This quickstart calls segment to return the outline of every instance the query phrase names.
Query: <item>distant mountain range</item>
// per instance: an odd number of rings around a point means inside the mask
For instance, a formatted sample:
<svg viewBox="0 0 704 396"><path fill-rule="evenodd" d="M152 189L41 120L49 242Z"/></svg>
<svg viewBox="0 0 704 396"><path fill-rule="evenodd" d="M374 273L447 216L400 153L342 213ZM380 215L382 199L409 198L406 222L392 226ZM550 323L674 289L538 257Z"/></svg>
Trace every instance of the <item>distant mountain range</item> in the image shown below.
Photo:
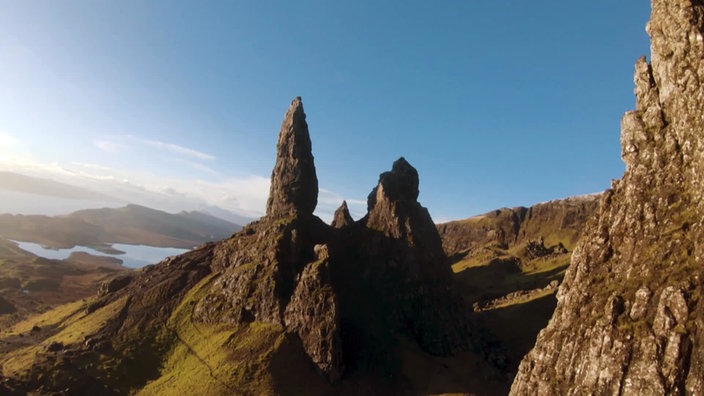
<svg viewBox="0 0 704 396"><path fill-rule="evenodd" d="M191 209L223 219L236 224L248 224L253 218L185 196L146 190L142 187L125 182L83 179L80 185L62 182L42 177L37 177L0 170L0 213L58 215L84 209L122 206L130 203L172 212L184 209Z"/></svg>
<svg viewBox="0 0 704 396"><path fill-rule="evenodd" d="M88 209L79 211L66 215L52 217L40 215L16 215L6 214L0 215L0 236L11 239L37 243L54 248L70 248L78 245L95 247L102 250L109 249L109 243L139 244L162 247L191 248L206 242L224 239L241 229L240 225L200 212L182 212L173 214L137 205L131 204L121 208Z"/></svg>

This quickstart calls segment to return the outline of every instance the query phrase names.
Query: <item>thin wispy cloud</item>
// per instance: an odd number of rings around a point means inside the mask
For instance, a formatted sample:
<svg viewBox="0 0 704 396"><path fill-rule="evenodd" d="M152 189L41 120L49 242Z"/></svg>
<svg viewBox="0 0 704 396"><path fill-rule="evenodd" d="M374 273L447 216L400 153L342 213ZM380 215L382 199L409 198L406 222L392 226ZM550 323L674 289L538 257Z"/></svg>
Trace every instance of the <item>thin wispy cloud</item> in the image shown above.
<svg viewBox="0 0 704 396"><path fill-rule="evenodd" d="M155 174L149 171L130 170L107 167L103 165L76 161L66 164L54 162L46 162L30 157L24 158L6 157L0 159L0 168L37 177L43 177L70 184L78 185L122 200L168 211L193 210L208 207L216 207L250 218L257 218L263 215L270 188L270 177L250 174L236 177L225 177L218 172L194 161L183 159L184 166L203 167L201 171L219 174L212 180ZM343 200L347 201L352 216L357 220L366 214L366 200L345 198L342 194L320 187L316 214L326 221L330 221L335 210Z"/></svg>
<svg viewBox="0 0 704 396"><path fill-rule="evenodd" d="M93 142L94 146L101 150L106 152L113 153L117 152L123 148L124 148L124 144L113 141L107 140L98 140Z"/></svg>
<svg viewBox="0 0 704 396"><path fill-rule="evenodd" d="M202 163L196 161L185 159L179 159L178 162L182 163L191 168L210 175L213 176L222 176L222 173Z"/></svg>
<svg viewBox="0 0 704 396"><path fill-rule="evenodd" d="M141 138L133 135L127 135L126 138L133 142L160 150L183 156L189 157L201 160L214 160L216 157L208 153L171 143Z"/></svg>

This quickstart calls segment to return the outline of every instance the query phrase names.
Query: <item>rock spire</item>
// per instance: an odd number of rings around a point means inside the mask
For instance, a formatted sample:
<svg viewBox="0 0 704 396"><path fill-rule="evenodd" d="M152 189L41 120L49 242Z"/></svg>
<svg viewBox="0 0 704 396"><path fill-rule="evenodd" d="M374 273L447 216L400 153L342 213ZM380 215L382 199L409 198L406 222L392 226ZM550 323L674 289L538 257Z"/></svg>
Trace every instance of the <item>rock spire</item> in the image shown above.
<svg viewBox="0 0 704 396"><path fill-rule="evenodd" d="M194 307L194 317L197 321L242 326L255 322L273 324L300 341L302 348L321 373L330 381L337 381L348 367L359 367L392 358L395 334L404 334L429 353L447 355L468 347L470 333L461 297L453 291L451 273L438 233L428 211L418 203L418 173L404 158L397 160L390 171L382 174L370 197L370 212L358 222L353 222L345 201L336 212L332 227L312 214L316 204L318 190L309 135L300 98L295 98L287 112L281 130L266 216L214 247L212 267L221 274L204 297Z"/></svg>
<svg viewBox="0 0 704 396"><path fill-rule="evenodd" d="M351 216L348 207L347 202L343 200L341 206L334 212L333 219L331 224L333 228L341 228L348 225L353 224L354 220Z"/></svg>
<svg viewBox="0 0 704 396"><path fill-rule="evenodd" d="M312 152L312 147L302 102L300 97L296 97L291 103L282 123L277 145L277 157L275 166L272 173L270 191L266 211L267 216L281 216L289 214L295 214L308 215L312 214L317 204L318 190L318 184Z"/></svg>

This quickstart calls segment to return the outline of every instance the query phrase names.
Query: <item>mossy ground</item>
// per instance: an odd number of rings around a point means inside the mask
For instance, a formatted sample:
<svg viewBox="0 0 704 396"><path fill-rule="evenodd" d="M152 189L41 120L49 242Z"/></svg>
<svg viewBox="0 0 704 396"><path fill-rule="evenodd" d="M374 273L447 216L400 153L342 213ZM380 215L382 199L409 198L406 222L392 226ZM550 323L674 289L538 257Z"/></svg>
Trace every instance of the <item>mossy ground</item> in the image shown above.
<svg viewBox="0 0 704 396"><path fill-rule="evenodd" d="M212 324L196 323L192 321L192 310L196 302L206 295L213 278L212 276L205 279L190 291L171 315L162 337L172 339L172 347L166 355L158 378L148 383L138 394L143 395L183 395L188 394L211 395L234 394L273 394L273 383L267 372L267 360L281 343L282 328L276 325L255 322L240 328L225 324Z"/></svg>
<svg viewBox="0 0 704 396"><path fill-rule="evenodd" d="M0 333L0 340L9 345L13 345L18 348L7 351L0 360L3 375L23 377L27 374L40 355L44 354L50 344L57 343L67 347L84 342L85 337L95 333L120 311L125 302L123 298L101 308L89 315L84 312L88 302L80 301L60 306L52 310L19 323L7 330ZM26 338L30 343L25 344L19 339ZM39 328L38 332L31 330L35 327Z"/></svg>

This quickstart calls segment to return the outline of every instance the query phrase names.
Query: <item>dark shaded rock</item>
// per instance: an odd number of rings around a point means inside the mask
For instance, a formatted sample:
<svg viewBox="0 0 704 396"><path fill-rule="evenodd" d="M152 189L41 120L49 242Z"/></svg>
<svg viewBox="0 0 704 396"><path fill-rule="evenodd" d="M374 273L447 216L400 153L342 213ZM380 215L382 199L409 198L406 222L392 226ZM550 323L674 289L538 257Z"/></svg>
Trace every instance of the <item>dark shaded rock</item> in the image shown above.
<svg viewBox="0 0 704 396"><path fill-rule="evenodd" d="M536 240L530 240L526 246L526 256L531 259L550 255L553 252L545 246L543 238L540 238Z"/></svg>
<svg viewBox="0 0 704 396"><path fill-rule="evenodd" d="M11 303L4 298L0 296L0 315L7 314L9 314L17 311L16 307Z"/></svg>
<svg viewBox="0 0 704 396"><path fill-rule="evenodd" d="M0 394L8 396L24 396L28 393L24 386L21 382L11 378L7 378L0 374Z"/></svg>
<svg viewBox="0 0 704 396"><path fill-rule="evenodd" d="M288 329L299 335L303 343L304 349L319 369L332 381L336 381L342 376L343 366L342 345L340 335L340 321L338 309L337 296L333 288L329 271L329 259L327 249L322 245L317 245L319 259L315 262L308 264L302 272L293 296L285 311L285 324Z"/></svg>
<svg viewBox="0 0 704 396"><path fill-rule="evenodd" d="M353 223L354 221L350 214L346 201L343 201L340 207L334 212L333 219L331 225L335 228L340 228L344 227Z"/></svg>
<svg viewBox="0 0 704 396"><path fill-rule="evenodd" d="M526 244L525 249L525 258L529 259L533 259L545 257L554 255L558 255L568 253L568 251L562 243L549 247L545 246L544 237L540 237L537 239L531 240Z"/></svg>
<svg viewBox="0 0 704 396"><path fill-rule="evenodd" d="M359 262L366 263L375 274L363 273L369 278L360 280L362 284L379 287L375 297L381 305L386 304L387 314L395 323L390 324L414 339L428 352L441 355L446 355L465 348L469 341L469 328L465 320L467 307L461 303L462 299L454 290L449 266L446 259L438 232L427 210L417 202L418 190L418 173L403 157L394 163L391 171L382 173L377 186L368 197L369 213L361 221L364 226L363 235L357 238L363 241L354 254L364 258Z"/></svg>
<svg viewBox="0 0 704 396"><path fill-rule="evenodd" d="M409 163L402 158L394 163L391 171L383 173L369 200L370 212L359 223L354 223L344 202L336 214L333 228L311 214L291 204L289 191L298 191L299 179L278 176L279 161L272 177L272 195L267 216L249 225L229 240L215 247L212 266L223 273L195 308L194 317L201 322L241 324L257 321L281 325L301 339L304 350L319 369L332 381L339 379L344 367L385 366L393 350L394 334L403 334L429 352L439 355L447 355L467 347L469 343L469 329L466 319L467 308L453 289L451 275L437 230L427 210L418 203L418 173ZM300 103L295 99L284 125L291 124ZM291 130L282 128L282 142ZM279 157L287 161L286 149Z"/></svg>
<svg viewBox="0 0 704 396"><path fill-rule="evenodd" d="M304 218L296 217L273 219L265 218L247 227L245 231L237 234L231 240L225 241L216 247L213 265L217 268L223 270L223 274L214 284L213 291L200 302L196 308L196 317L205 322L223 322L237 324L253 320L284 325L284 312L295 290L298 276L306 265L315 260L314 245L324 242L327 226L319 218L310 216ZM249 234L247 229L257 230Z"/></svg>
<svg viewBox="0 0 704 396"><path fill-rule="evenodd" d="M416 202L419 193L418 188L419 183L418 174L415 168L410 165L403 156L393 163L391 171L385 172L380 175L378 186L374 188L368 197L368 211L371 212L379 200L407 202Z"/></svg>
<svg viewBox="0 0 704 396"><path fill-rule="evenodd" d="M558 303L552 319L540 334L533 350L523 359L511 390L516 395L631 394L635 395L704 394L704 306L701 281L704 270L704 198L704 117L704 2L700 0L653 0L651 19L647 27L651 40L651 64L642 57L635 65L636 110L625 114L621 124L622 158L626 165L624 176L603 197L596 216L588 224L572 258L572 262L557 295Z"/></svg>
<svg viewBox="0 0 704 396"><path fill-rule="evenodd" d="M306 118L300 97L296 97L292 102L284 118L278 140L276 164L272 173L271 187L266 210L267 216L282 216L297 213L304 215L312 214L317 204L318 184Z"/></svg>
<svg viewBox="0 0 704 396"><path fill-rule="evenodd" d="M60 351L64 349L64 347L63 343L57 342L52 342L46 346L46 351L49 352L56 352Z"/></svg>
<svg viewBox="0 0 704 396"><path fill-rule="evenodd" d="M488 244L495 244L504 250L541 237L548 239L562 239L569 245L564 248L571 248L576 244L588 219L595 213L598 207L601 194L591 194L546 202L527 207L504 208L466 219L454 221L437 225L446 252L450 257L472 251Z"/></svg>
<svg viewBox="0 0 704 396"><path fill-rule="evenodd" d="M129 285L133 278L133 274L127 274L125 275L120 275L102 283L98 290L98 296L104 296L110 293L115 292Z"/></svg>

